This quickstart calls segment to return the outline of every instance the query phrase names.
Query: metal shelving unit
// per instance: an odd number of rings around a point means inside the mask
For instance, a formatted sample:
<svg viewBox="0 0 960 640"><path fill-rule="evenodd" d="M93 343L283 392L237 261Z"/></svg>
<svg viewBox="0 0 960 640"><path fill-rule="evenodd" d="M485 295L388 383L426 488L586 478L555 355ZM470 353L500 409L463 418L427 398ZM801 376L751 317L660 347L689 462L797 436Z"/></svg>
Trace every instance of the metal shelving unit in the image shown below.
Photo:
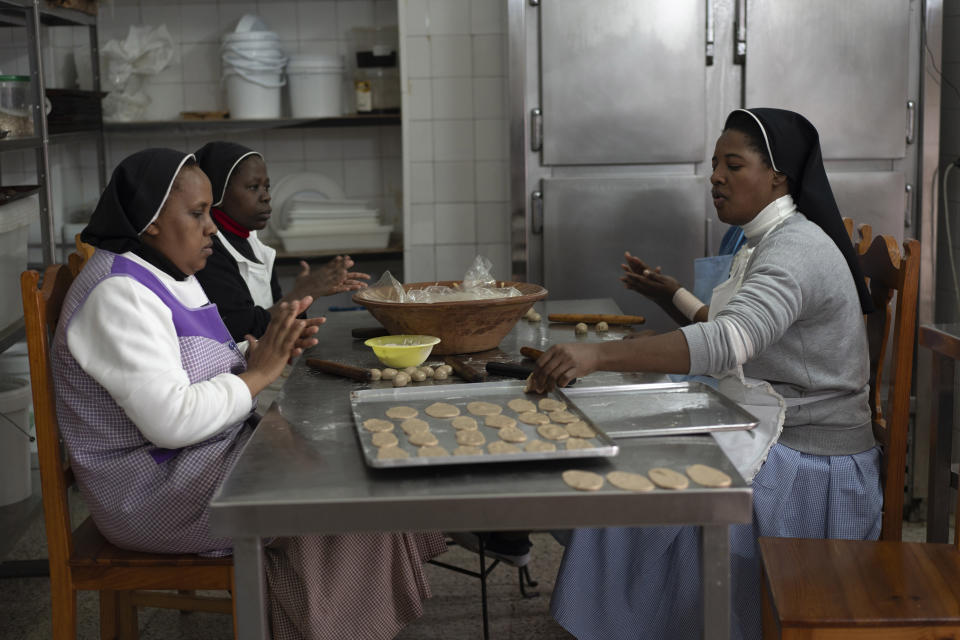
<svg viewBox="0 0 960 640"><path fill-rule="evenodd" d="M52 204L53 200L50 182L50 167L49 154L51 145L92 139L96 142L100 184L102 189L106 180L106 166L102 122L85 130L51 134L44 108L46 96L41 48L41 26L79 26L88 28L92 63L94 93L100 95L100 82L97 21L95 16L72 10L49 6L42 0L0 0L0 27L26 29L30 72L32 86L34 135L28 137L0 138L0 152L30 149L35 149L37 180L39 187L39 209L43 263L50 264L56 261L56 240ZM0 352L23 338L22 319L7 327L0 327Z"/></svg>

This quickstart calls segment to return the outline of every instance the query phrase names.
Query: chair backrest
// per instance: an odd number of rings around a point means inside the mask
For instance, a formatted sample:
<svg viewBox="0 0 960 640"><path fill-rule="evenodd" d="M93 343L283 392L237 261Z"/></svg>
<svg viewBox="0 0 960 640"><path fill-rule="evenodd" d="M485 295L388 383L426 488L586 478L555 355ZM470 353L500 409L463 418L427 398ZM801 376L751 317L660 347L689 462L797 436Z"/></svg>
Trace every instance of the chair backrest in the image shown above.
<svg viewBox="0 0 960 640"><path fill-rule="evenodd" d="M93 254L95 250L93 246L83 242L81 239L81 234L75 234L76 251L72 253L68 256L68 262L69 268L73 276L76 277L82 269L86 262Z"/></svg>
<svg viewBox="0 0 960 640"><path fill-rule="evenodd" d="M52 336L56 329L62 305L73 279L72 273L65 265L52 265L46 269L41 288L39 273L31 270L21 273L21 286L38 451L51 578L60 572L69 572L68 563L73 550L67 490L73 483L73 476L60 444L55 405L52 370L49 355Z"/></svg>
<svg viewBox="0 0 960 640"><path fill-rule="evenodd" d="M915 238L904 241L902 255L893 236L878 235L870 242L863 240L857 244L860 262L868 282L875 308L873 312L865 316L870 352L870 406L874 433L883 448L884 504L881 540L901 540L907 439L909 420L909 407L916 324L921 244ZM886 385L887 391L885 403L882 391ZM890 308L895 294L895 308Z"/></svg>

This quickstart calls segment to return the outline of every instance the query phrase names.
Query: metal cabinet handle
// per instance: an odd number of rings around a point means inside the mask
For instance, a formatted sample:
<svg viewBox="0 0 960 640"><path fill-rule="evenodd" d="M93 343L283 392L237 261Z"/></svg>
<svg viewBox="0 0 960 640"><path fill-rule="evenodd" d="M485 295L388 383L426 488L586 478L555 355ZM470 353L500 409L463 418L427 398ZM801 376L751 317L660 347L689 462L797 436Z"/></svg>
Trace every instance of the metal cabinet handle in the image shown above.
<svg viewBox="0 0 960 640"><path fill-rule="evenodd" d="M714 13L713 0L706 0L706 42L705 49L706 65L711 66L714 62L715 38Z"/></svg>
<svg viewBox="0 0 960 640"><path fill-rule="evenodd" d="M543 137L542 111L539 107L531 109L530 120L531 151L537 152L542 149Z"/></svg>
<svg viewBox="0 0 960 640"><path fill-rule="evenodd" d="M536 191L531 194L531 233L535 235L540 235L543 231L543 200L541 191Z"/></svg>
<svg viewBox="0 0 960 640"><path fill-rule="evenodd" d="M916 127L916 103L912 100L907 100L907 120L906 143L909 144L913 144L915 139Z"/></svg>
<svg viewBox="0 0 960 640"><path fill-rule="evenodd" d="M737 64L745 64L747 41L746 0L737 0L736 5L735 53L733 61Z"/></svg>
<svg viewBox="0 0 960 640"><path fill-rule="evenodd" d="M912 184L905 184L905 210L904 227L908 229L912 226L913 207L914 201Z"/></svg>

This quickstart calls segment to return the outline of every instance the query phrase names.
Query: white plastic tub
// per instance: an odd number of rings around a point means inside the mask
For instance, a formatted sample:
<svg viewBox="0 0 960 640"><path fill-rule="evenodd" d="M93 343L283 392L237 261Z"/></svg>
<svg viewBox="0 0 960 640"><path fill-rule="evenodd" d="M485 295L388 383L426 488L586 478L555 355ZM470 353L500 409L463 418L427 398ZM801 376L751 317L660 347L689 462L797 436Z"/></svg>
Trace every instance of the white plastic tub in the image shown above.
<svg viewBox="0 0 960 640"><path fill-rule="evenodd" d="M31 404L31 393L28 381L13 377L0 377L0 507L26 499L31 493L29 421L29 408Z"/></svg>
<svg viewBox="0 0 960 640"><path fill-rule="evenodd" d="M20 289L20 275L27 267L27 248L29 227L38 214L38 195L34 194L27 197L18 199L0 206L0 300L5 301L0 306L0 330L6 327L23 316Z"/></svg>
<svg viewBox="0 0 960 640"><path fill-rule="evenodd" d="M290 56L287 68L292 116L296 118L333 117L343 115L342 94L344 67L340 56L316 55Z"/></svg>
<svg viewBox="0 0 960 640"><path fill-rule="evenodd" d="M292 225L286 229L279 229L274 231L281 239L286 250L290 252L307 251L330 251L386 248L389 242L389 236L393 229L392 225L354 225L350 226L332 225L304 225Z"/></svg>
<svg viewBox="0 0 960 640"><path fill-rule="evenodd" d="M272 71L254 71L239 69L224 69L228 108L232 119L270 119L279 118L281 114L281 88L285 83L282 72Z"/></svg>

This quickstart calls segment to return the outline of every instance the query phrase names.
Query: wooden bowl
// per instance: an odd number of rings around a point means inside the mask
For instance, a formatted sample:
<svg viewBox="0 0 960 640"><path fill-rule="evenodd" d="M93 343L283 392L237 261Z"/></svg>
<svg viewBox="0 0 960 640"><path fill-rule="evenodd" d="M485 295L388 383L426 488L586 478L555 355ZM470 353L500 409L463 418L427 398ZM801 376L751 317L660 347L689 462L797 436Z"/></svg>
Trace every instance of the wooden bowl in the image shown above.
<svg viewBox="0 0 960 640"><path fill-rule="evenodd" d="M365 307L391 334L416 334L440 337L442 341L434 347L432 353L436 355L472 353L496 348L504 337L535 302L546 298L548 291L539 285L528 283L504 281L501 286L514 287L521 292L521 296L488 300L472 300L432 303L403 303L378 301L367 299L358 294L353 295L354 302ZM418 289L433 285L452 286L460 281L440 281L413 283L404 285L405 290Z"/></svg>

